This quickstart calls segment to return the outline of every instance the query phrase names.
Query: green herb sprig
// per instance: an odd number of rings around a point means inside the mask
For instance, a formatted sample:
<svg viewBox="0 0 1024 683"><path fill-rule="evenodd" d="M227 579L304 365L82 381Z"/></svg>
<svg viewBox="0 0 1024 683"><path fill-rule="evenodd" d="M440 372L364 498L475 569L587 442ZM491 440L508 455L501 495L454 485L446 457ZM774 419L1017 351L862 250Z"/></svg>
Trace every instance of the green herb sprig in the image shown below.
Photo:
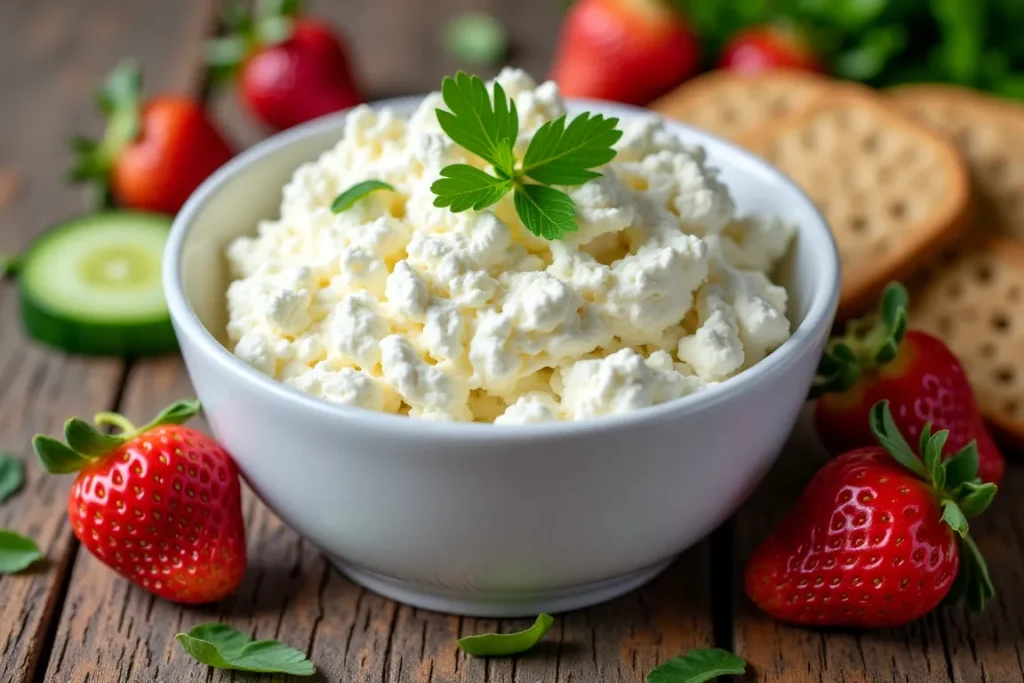
<svg viewBox="0 0 1024 683"><path fill-rule="evenodd" d="M473 635L461 638L458 642L459 648L471 656L480 657L492 657L509 656L522 653L531 649L539 642L552 626L554 620L549 614L541 613L536 619L534 624L526 630L513 633L497 633Z"/></svg>
<svg viewBox="0 0 1024 683"><path fill-rule="evenodd" d="M481 210L495 204L510 192L514 192L514 206L524 225L534 234L549 240L560 239L577 230L575 204L566 193L551 186L577 186L602 175L593 169L610 162L616 155L614 145L623 133L616 128L619 119L584 113L567 122L566 115L545 123L534 135L520 163L515 158L514 145L518 137L519 119L515 104L498 83L494 84L493 101L482 78L458 72L454 78L445 77L441 91L447 110L437 109L436 116L443 131L457 144L491 164L493 174L466 164L449 165L441 170L441 178L431 185L435 206L446 207L456 213L470 209Z"/></svg>

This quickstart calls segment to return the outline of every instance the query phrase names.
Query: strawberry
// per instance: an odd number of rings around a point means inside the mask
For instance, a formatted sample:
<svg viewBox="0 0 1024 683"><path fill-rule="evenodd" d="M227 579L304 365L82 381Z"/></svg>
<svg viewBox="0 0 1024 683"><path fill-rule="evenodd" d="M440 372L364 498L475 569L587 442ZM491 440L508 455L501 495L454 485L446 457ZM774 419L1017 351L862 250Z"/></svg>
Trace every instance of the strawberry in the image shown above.
<svg viewBox="0 0 1024 683"><path fill-rule="evenodd" d="M791 69L815 72L825 72L824 67L807 40L801 33L789 27L773 25L759 25L738 32L725 46L719 62L719 68L744 72L756 72L774 69Z"/></svg>
<svg viewBox="0 0 1024 683"><path fill-rule="evenodd" d="M72 418L64 425L67 444L38 434L32 444L46 471L56 474L78 472L69 496L68 516L75 535L93 555L130 581L157 595L175 602L194 604L217 601L233 592L239 586L246 568L246 548L238 470L228 453L208 436L182 425L200 409L198 401L181 401L164 410L150 423L138 429L122 416L104 412L96 416L97 424L117 427L121 432L108 436L83 420Z"/></svg>
<svg viewBox="0 0 1024 683"><path fill-rule="evenodd" d="M699 67L699 50L696 37L681 16L660 0L577 0L570 9L563 26L552 74L564 96L614 100L632 104L644 104L696 73Z"/></svg>
<svg viewBox="0 0 1024 683"><path fill-rule="evenodd" d="M815 412L815 421L819 435L832 454L875 443L865 418L873 404L884 399L892 402L895 419L905 438L912 440L918 438L925 423L929 421L937 428L949 431L948 450L957 451L972 441L976 442L980 460L979 473L982 481L1000 483L1005 469L1005 460L986 426L963 368L949 348L939 340L921 331L907 331L907 292L901 285L892 282L883 293L877 320L865 319L850 322L844 335L831 340L820 363L811 397L819 397Z"/></svg>
<svg viewBox="0 0 1024 683"><path fill-rule="evenodd" d="M99 190L100 203L105 206L115 202L124 207L172 214L177 212L200 183L233 156L233 150L207 115L200 102L185 96L165 95L141 101L142 77L138 64L127 60L112 72L98 95L99 105L109 119L105 135L100 143L77 137L72 142L77 159L71 171L72 182L93 182Z"/></svg>
<svg viewBox="0 0 1024 683"><path fill-rule="evenodd" d="M250 112L272 129L282 130L323 115L351 107L365 101L350 70L347 48L331 27L318 21L300 16L299 2L295 0L271 0L258 3L255 13L250 13L239 3L230 4L227 23L234 33L209 42L208 58L215 80L222 81L237 75L243 102Z"/></svg>
<svg viewBox="0 0 1024 683"><path fill-rule="evenodd" d="M949 432L932 433L928 424L920 441L920 458L915 455L894 424L887 402L880 402L871 409L870 424L880 445L852 450L827 463L813 478L785 518L754 553L746 567L745 588L751 600L774 619L798 625L821 626L896 627L925 615L945 600L952 602L966 596L970 608L980 610L995 593L983 559L968 533L967 518L984 512L995 494L996 486L977 482L978 453L972 443L944 462L940 457Z"/></svg>

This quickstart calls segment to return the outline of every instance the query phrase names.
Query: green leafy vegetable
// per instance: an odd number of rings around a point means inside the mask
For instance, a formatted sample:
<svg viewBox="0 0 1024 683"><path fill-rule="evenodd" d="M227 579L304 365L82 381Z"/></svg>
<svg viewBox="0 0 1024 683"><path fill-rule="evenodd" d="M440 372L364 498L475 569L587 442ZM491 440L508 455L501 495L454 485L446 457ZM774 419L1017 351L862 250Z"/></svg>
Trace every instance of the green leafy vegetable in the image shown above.
<svg viewBox="0 0 1024 683"><path fill-rule="evenodd" d="M351 207L358 201L373 192L380 190L387 190L394 191L394 187L383 181L372 179L355 184L339 194L333 201L331 207L332 212L336 214L344 211Z"/></svg>
<svg viewBox="0 0 1024 683"><path fill-rule="evenodd" d="M16 458L10 452L0 452L0 503L3 503L20 490L24 482L24 466L20 459Z"/></svg>
<svg viewBox="0 0 1024 683"><path fill-rule="evenodd" d="M501 62L508 50L508 38L507 33L501 23L491 15L478 11L469 11L458 15L449 21L444 28L443 42L447 52L456 58L475 65L490 66Z"/></svg>
<svg viewBox="0 0 1024 683"><path fill-rule="evenodd" d="M541 613L537 618L535 622L529 629L515 633L501 634L486 634L463 637L458 642L460 648L468 654L476 657L509 656L525 652L534 647L549 630L554 620L550 615Z"/></svg>
<svg viewBox="0 0 1024 683"><path fill-rule="evenodd" d="M746 662L741 658L723 649L692 649L683 656L671 659L652 670L647 677L647 683L704 683L726 675L743 675L746 670Z"/></svg>
<svg viewBox="0 0 1024 683"><path fill-rule="evenodd" d="M225 624L209 623L196 626L187 633L180 633L175 637L188 654L200 662L215 668L264 673L279 673L300 676L311 676L316 672L316 668L303 652L274 640L255 641L247 635Z"/></svg>
<svg viewBox="0 0 1024 683"><path fill-rule="evenodd" d="M614 145L623 134L616 127L618 119L584 113L567 123L565 116L545 124L536 132L526 150L521 166L517 168L513 148L518 135L518 118L514 102L508 100L500 84L495 83L493 104L482 79L460 72L453 78L444 78L441 91L449 111L437 109L437 118L442 128L456 143L492 164L494 175L467 164L450 165L441 170L441 178L430 187L435 196L434 205L458 212L470 209L481 210L498 202L510 191L514 191L514 205L519 216L529 231L547 239L560 239L577 229L575 205L568 194L549 185L576 186L600 176L594 169L611 161L615 155Z"/></svg>
<svg viewBox="0 0 1024 683"><path fill-rule="evenodd" d="M0 530L0 574L11 574L19 572L27 568L32 564L43 557L39 548L33 540L9 530Z"/></svg>

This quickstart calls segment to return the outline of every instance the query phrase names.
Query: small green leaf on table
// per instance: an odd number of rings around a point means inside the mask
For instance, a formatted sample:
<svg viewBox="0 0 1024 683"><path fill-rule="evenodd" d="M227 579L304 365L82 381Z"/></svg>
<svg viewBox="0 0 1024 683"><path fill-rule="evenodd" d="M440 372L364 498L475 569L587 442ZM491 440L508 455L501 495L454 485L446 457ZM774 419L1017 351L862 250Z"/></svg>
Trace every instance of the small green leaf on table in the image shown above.
<svg viewBox="0 0 1024 683"><path fill-rule="evenodd" d="M38 546L33 540L9 530L0 530L0 574L13 574L24 570L43 556Z"/></svg>
<svg viewBox="0 0 1024 683"><path fill-rule="evenodd" d="M198 661L215 668L262 673L279 673L300 676L312 676L316 671L315 666L302 651L285 645L275 640L256 640L228 625L216 623L206 623L194 627L187 633L178 633L176 638L188 654Z"/></svg>
<svg viewBox="0 0 1024 683"><path fill-rule="evenodd" d="M336 214L345 211L361 199L378 190L389 190L394 191L394 187L388 183L376 179L372 179L355 184L339 194L333 201L331 208L332 212Z"/></svg>
<svg viewBox="0 0 1024 683"><path fill-rule="evenodd" d="M467 636L459 639L458 643L460 648L469 655L477 657L489 657L508 656L523 653L534 647L543 637L547 633L554 621L550 615L542 613L536 619L535 623L529 628L520 632L501 634L486 634Z"/></svg>
<svg viewBox="0 0 1024 683"><path fill-rule="evenodd" d="M743 675L746 670L746 661L728 651L717 649L697 649L691 650L681 657L675 657L658 666L649 673L646 679L647 683L705 683L725 675Z"/></svg>
<svg viewBox="0 0 1024 683"><path fill-rule="evenodd" d="M20 459L17 458L7 451L0 452L0 505L20 490L24 483L24 466Z"/></svg>

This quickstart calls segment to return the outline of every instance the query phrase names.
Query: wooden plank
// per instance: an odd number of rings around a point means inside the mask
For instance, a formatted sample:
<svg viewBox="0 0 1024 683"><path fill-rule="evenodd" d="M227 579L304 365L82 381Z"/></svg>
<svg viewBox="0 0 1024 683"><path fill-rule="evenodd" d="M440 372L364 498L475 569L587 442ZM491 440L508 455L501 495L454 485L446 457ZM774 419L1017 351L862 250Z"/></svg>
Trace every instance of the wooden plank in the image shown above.
<svg viewBox="0 0 1024 683"><path fill-rule="evenodd" d="M0 3L0 80L4 91L0 113L0 225L0 251L19 251L46 227L85 209L81 194L65 186L64 174L69 161L66 138L74 132L100 130L91 90L123 54L138 53L146 64L161 60L166 68L150 73L156 86L181 82L182 64L172 58L178 39L174 28L182 14L180 3L163 3L151 12L132 3L107 0L38 0ZM23 575L0 577L0 681L11 683L32 680L49 638L76 546L64 517L68 479L45 476L35 463L28 441L34 432L58 433L68 414L91 414L114 406L123 373L122 361L69 358L29 343L19 329L15 286L7 281L0 286L0 447L12 450L27 462L28 480L22 493L0 508L0 526L31 535L46 553L49 561ZM154 27L163 24L163 39L136 30L146 16Z"/></svg>
<svg viewBox="0 0 1024 683"><path fill-rule="evenodd" d="M737 605L735 620L736 652L750 661L763 683L844 682L939 682L1022 681L1020 648L1024 642L1024 596L1014 589L1024 578L1019 559L1024 553L1024 511L1019 504L1024 488L1024 471L1011 467L1005 488L993 509L974 524L974 535L988 556L1000 598L983 615L967 616L964 609L944 610L903 628L856 633L792 628L773 621L758 611L742 592L742 569L751 552L785 513L791 503L826 457L815 439L809 419L803 419L779 463L736 518L737 563L736 567Z"/></svg>

